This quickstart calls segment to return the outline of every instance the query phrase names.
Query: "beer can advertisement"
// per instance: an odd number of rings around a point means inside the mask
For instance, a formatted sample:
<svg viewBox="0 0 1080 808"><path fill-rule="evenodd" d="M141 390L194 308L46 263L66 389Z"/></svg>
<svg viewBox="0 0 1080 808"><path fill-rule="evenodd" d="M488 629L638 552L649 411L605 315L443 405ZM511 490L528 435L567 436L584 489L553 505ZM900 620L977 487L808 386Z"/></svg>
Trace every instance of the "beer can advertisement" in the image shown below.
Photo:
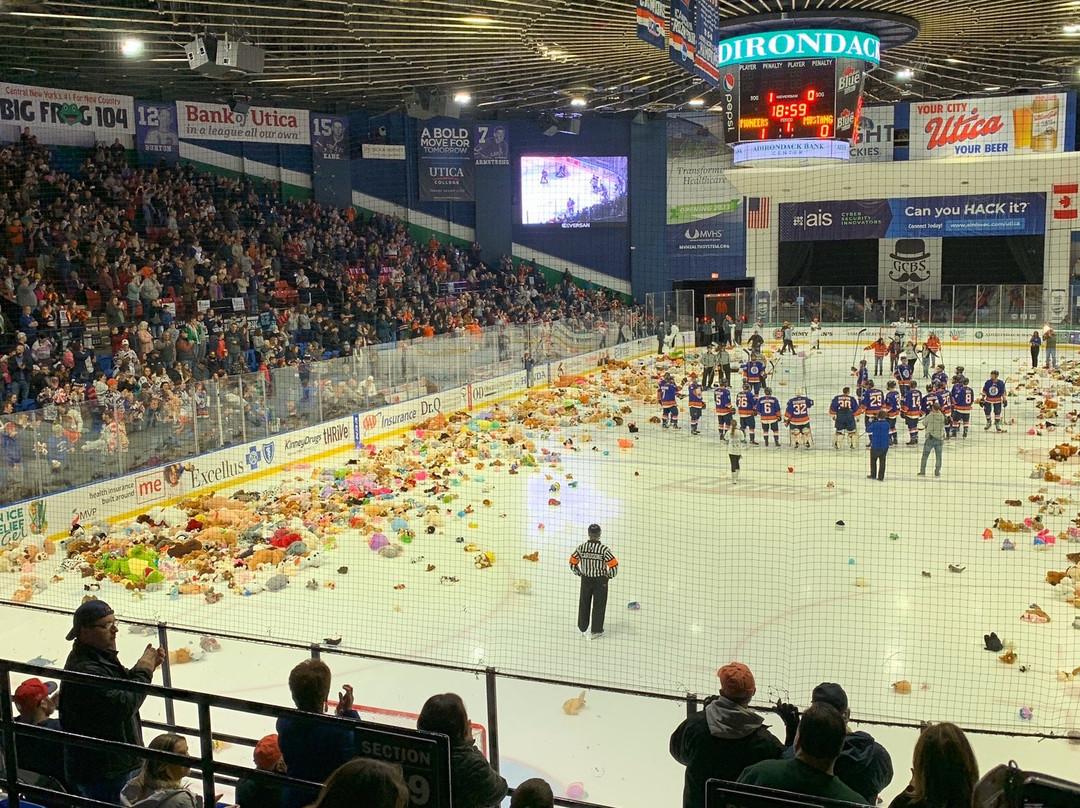
<svg viewBox="0 0 1080 808"><path fill-rule="evenodd" d="M918 102L910 104L910 160L969 157L1007 157L1011 155L1060 153L1066 151L1073 124L1070 120L1066 93L1049 93L1019 96Z"/></svg>

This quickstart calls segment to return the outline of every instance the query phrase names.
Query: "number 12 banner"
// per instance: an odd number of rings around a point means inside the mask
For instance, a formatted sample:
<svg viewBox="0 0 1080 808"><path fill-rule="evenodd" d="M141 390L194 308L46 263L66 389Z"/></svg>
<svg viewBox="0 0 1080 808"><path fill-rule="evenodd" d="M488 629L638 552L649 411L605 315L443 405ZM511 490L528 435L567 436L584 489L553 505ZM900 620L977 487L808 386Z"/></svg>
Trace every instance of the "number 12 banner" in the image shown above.
<svg viewBox="0 0 1080 808"><path fill-rule="evenodd" d="M172 163L178 162L179 157L179 140L176 123L175 108L174 104L138 102L136 106L136 142L138 151Z"/></svg>

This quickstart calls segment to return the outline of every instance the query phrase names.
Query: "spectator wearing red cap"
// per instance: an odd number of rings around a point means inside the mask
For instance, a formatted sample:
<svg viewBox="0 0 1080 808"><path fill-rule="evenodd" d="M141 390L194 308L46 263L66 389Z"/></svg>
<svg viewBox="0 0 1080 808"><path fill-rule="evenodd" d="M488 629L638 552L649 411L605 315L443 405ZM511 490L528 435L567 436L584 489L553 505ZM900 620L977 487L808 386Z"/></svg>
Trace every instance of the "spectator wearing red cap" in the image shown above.
<svg viewBox="0 0 1080 808"><path fill-rule="evenodd" d="M719 668L720 694L706 700L703 710L683 721L671 736L669 746L671 755L686 767L683 798L683 808L705 808L706 780L713 778L734 781L746 767L761 761L779 759L785 745L765 727L762 715L747 708L756 693L756 684L752 673L745 664L734 662Z"/></svg>
<svg viewBox="0 0 1080 808"><path fill-rule="evenodd" d="M868 804L875 804L879 794L893 779L893 770L891 757L886 749L869 734L863 731L852 731L846 728L842 750L834 768L836 776L850 788L859 793ZM846 725L850 715L847 694L838 683L824 682L813 689L811 703L823 703L831 705L841 714ZM796 751L790 744L783 754L785 758L796 757Z"/></svg>
<svg viewBox="0 0 1080 808"><path fill-rule="evenodd" d="M49 729L61 730L59 720L50 717L55 709L54 694L58 686L53 682L43 682L35 677L20 683L13 695L13 701L20 714L14 719L16 723ZM64 745L57 741L26 736L20 736L15 740L19 767L20 771L29 771L54 779L58 785L66 788L64 776Z"/></svg>
<svg viewBox="0 0 1080 808"><path fill-rule="evenodd" d="M75 641L63 668L67 671L90 674L120 681L150 683L154 673L164 660L164 651L149 644L135 665L129 669L120 664L116 648L117 623L113 610L103 601L95 599L83 603L73 614L73 626L66 639ZM61 727L66 731L105 740L119 741L141 746L143 742L139 710L145 698L142 693L69 682L60 691L59 706ZM69 745L65 751L65 771L67 780L82 796L119 805L121 790L140 763L138 755L126 750L114 749L92 749Z"/></svg>
<svg viewBox="0 0 1080 808"><path fill-rule="evenodd" d="M283 784L242 775L238 780L235 795L238 808L281 808L284 790ZM257 771L285 774L287 770L280 750L277 734L272 734L262 737L253 751L253 758Z"/></svg>

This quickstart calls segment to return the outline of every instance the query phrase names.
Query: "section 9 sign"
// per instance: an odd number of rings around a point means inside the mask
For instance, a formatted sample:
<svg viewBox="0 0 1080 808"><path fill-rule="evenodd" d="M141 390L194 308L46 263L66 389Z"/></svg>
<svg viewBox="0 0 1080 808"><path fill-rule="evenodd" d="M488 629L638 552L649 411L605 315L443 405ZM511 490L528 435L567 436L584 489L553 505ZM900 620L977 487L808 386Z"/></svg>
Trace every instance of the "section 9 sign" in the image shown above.
<svg viewBox="0 0 1080 808"><path fill-rule="evenodd" d="M410 804L419 808L450 808L450 757L449 738L444 735L416 731L396 730L386 727L362 724L355 729L355 747L359 756L379 759L401 766L404 778L410 793Z"/></svg>

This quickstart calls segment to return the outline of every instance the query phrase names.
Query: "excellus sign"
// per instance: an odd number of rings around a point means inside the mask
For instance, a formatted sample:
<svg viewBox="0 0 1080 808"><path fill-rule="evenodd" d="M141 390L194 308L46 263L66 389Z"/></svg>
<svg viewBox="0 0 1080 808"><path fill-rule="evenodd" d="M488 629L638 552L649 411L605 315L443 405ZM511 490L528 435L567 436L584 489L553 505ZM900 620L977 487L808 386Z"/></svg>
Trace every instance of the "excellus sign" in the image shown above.
<svg viewBox="0 0 1080 808"><path fill-rule="evenodd" d="M860 32L837 30L787 30L770 33L745 35L721 41L718 46L718 66L723 67L741 63L768 60L811 58L833 58L844 57L861 59L876 64L880 63L880 40L876 36Z"/></svg>

